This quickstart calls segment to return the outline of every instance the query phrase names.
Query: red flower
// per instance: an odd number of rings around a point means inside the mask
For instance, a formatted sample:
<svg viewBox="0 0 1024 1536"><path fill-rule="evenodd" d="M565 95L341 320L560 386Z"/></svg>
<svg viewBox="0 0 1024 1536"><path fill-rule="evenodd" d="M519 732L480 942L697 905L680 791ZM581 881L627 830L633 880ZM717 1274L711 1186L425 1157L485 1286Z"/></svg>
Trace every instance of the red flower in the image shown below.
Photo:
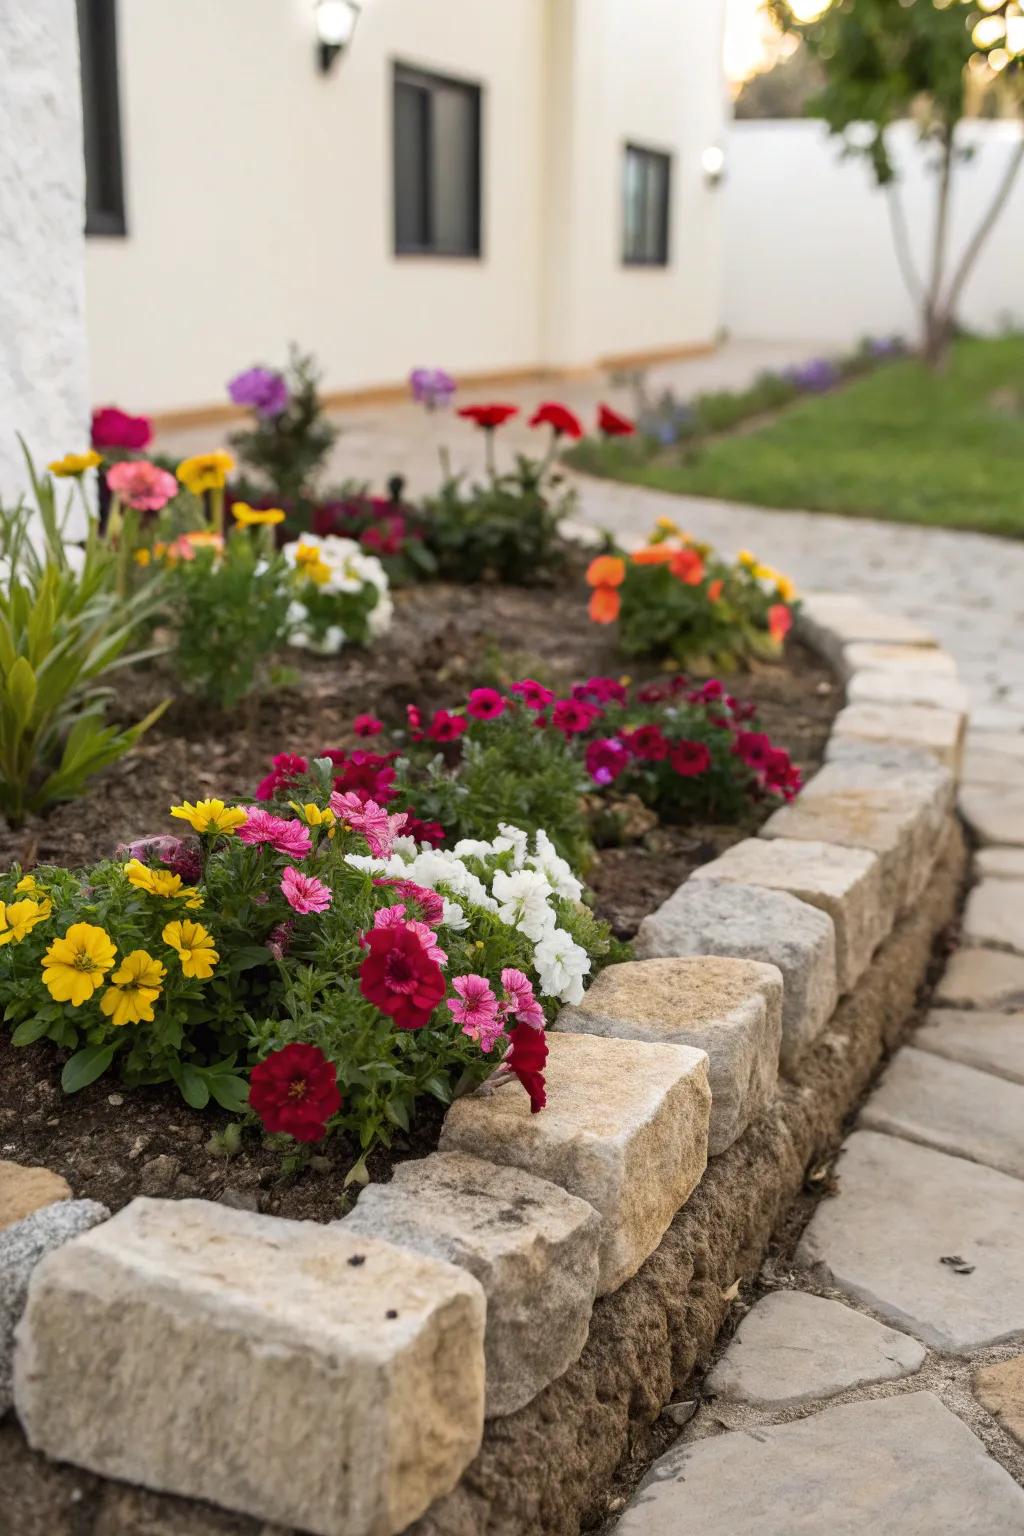
<svg viewBox="0 0 1024 1536"><path fill-rule="evenodd" d="M506 701L500 692L494 689L485 687L472 690L467 701L467 713L476 719L489 720L497 718L505 711Z"/></svg>
<svg viewBox="0 0 1024 1536"><path fill-rule="evenodd" d="M407 704L406 709L407 723L412 741L420 741L423 736L423 722L421 710L415 704Z"/></svg>
<svg viewBox="0 0 1024 1536"><path fill-rule="evenodd" d="M698 551L690 548L684 548L674 553L669 564L670 572L685 584L693 586L699 585L704 578L705 568L703 559Z"/></svg>
<svg viewBox="0 0 1024 1536"><path fill-rule="evenodd" d="M459 416L470 420L485 431L493 431L519 413L519 407L507 404L492 404L463 407L457 411Z"/></svg>
<svg viewBox="0 0 1024 1536"><path fill-rule="evenodd" d="M637 698L639 702L647 704L662 702L666 697L666 690L655 684L648 684L637 691Z"/></svg>
<svg viewBox="0 0 1024 1536"><path fill-rule="evenodd" d="M758 772L766 769L774 749L769 737L765 733L744 731L737 735L733 751L748 766Z"/></svg>
<svg viewBox="0 0 1024 1536"><path fill-rule="evenodd" d="M626 700L626 689L616 678L605 676L595 676L588 679L586 683L577 684L572 687L572 697L577 700L591 698L600 703L607 703L613 701L624 704Z"/></svg>
<svg viewBox="0 0 1024 1536"><path fill-rule="evenodd" d="M415 1030L424 1027L446 992L445 978L437 962L429 958L419 937L404 925L370 930L365 935L363 941L368 952L360 967L360 988L364 997L392 1019L399 1029Z"/></svg>
<svg viewBox="0 0 1024 1536"><path fill-rule="evenodd" d="M439 742L447 742L457 740L468 728L468 722L464 716L454 714L442 709L435 712L430 727L426 733L429 739Z"/></svg>
<svg viewBox="0 0 1024 1536"><path fill-rule="evenodd" d="M383 729L383 722L372 714L362 713L353 720L353 729L356 735L363 737L372 737L378 735Z"/></svg>
<svg viewBox="0 0 1024 1536"><path fill-rule="evenodd" d="M91 438L93 449L114 449L141 450L151 442L153 434L152 424L149 418L142 416L132 416L115 407L106 407L95 410L92 415L92 427Z"/></svg>
<svg viewBox="0 0 1024 1536"><path fill-rule="evenodd" d="M707 770L711 762L711 753L704 743L688 740L680 740L673 745L670 755L670 765L677 774L684 777L699 776Z"/></svg>
<svg viewBox="0 0 1024 1536"><path fill-rule="evenodd" d="M605 738L593 741L588 744L585 756L585 768L596 784L604 786L610 783L630 766L630 750L624 742L616 738Z"/></svg>
<svg viewBox="0 0 1024 1536"><path fill-rule="evenodd" d="M515 694L519 695L526 708L533 710L542 710L554 700L555 695L550 689L533 679L524 679L512 685L510 691Z"/></svg>
<svg viewBox="0 0 1024 1536"><path fill-rule="evenodd" d="M326 1134L326 1121L341 1108L342 1098L338 1088L336 1068L314 1044L292 1043L273 1053L253 1068L250 1075L249 1103L270 1133L286 1133L303 1142L319 1141Z"/></svg>
<svg viewBox="0 0 1024 1536"><path fill-rule="evenodd" d="M339 752L319 754L323 756L330 756L340 771L334 776L334 786L340 793L355 792L364 803L370 798L380 805L388 804L394 797L393 781L397 775L391 765L398 753L377 754L357 749L348 756Z"/></svg>
<svg viewBox="0 0 1024 1536"><path fill-rule="evenodd" d="M290 753L281 753L272 758L272 771L258 785L255 792L255 798L262 801L268 801L273 799L278 790L292 783L302 775L308 772L309 765L304 757Z"/></svg>
<svg viewBox="0 0 1024 1536"><path fill-rule="evenodd" d="M659 726L655 724L648 724L633 731L627 738L630 749L640 759L653 762L662 761L669 755L669 744Z"/></svg>
<svg viewBox="0 0 1024 1536"><path fill-rule="evenodd" d="M410 807L403 831L404 836L412 837L417 843L426 841L433 847L440 847L445 839L446 833L444 828L438 821L427 821L419 819Z"/></svg>
<svg viewBox="0 0 1024 1536"><path fill-rule="evenodd" d="M575 414L562 404L551 402L543 402L529 420L530 427L550 426L555 436L565 435L574 439L580 439L584 434L584 428Z"/></svg>
<svg viewBox="0 0 1024 1536"><path fill-rule="evenodd" d="M532 1114L536 1113L547 1105L543 1070L548 1054L545 1030L521 1023L507 1031L510 1045L503 1062L518 1079L529 1095Z"/></svg>
<svg viewBox="0 0 1024 1536"><path fill-rule="evenodd" d="M768 613L768 624L770 636L780 646L792 627L793 619L791 610L784 604L779 603L771 606Z"/></svg>
<svg viewBox="0 0 1024 1536"><path fill-rule="evenodd" d="M618 413L604 403L599 406L598 419L598 429L606 437L626 436L635 434L635 426L629 419Z"/></svg>
<svg viewBox="0 0 1024 1536"><path fill-rule="evenodd" d="M552 724L567 735L583 733L603 714L601 710L586 701L569 699L557 701L552 712Z"/></svg>

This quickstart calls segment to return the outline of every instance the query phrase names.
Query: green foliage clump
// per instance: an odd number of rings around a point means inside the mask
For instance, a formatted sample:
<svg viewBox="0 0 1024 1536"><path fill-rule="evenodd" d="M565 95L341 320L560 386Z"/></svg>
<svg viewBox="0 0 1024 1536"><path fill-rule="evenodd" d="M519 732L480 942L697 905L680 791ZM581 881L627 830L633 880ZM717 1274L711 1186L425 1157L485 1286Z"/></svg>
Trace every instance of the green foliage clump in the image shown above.
<svg viewBox="0 0 1024 1536"><path fill-rule="evenodd" d="M568 546L560 530L561 520L571 512L576 495L557 474L548 475L543 465L520 454L514 470L503 474L492 472L486 480L466 488L459 476L446 479L438 495L426 501L422 509L424 541L441 579L470 584L490 579L518 586L551 583L564 568Z"/></svg>
<svg viewBox="0 0 1024 1536"><path fill-rule="evenodd" d="M316 496L316 485L339 432L325 417L318 390L319 376L313 357L292 346L284 376L288 389L288 402L284 410L275 415L256 415L252 427L231 435L230 442L242 466L254 479L242 476L234 489L237 495L253 501L268 497L290 511L297 526L307 526L309 513Z"/></svg>

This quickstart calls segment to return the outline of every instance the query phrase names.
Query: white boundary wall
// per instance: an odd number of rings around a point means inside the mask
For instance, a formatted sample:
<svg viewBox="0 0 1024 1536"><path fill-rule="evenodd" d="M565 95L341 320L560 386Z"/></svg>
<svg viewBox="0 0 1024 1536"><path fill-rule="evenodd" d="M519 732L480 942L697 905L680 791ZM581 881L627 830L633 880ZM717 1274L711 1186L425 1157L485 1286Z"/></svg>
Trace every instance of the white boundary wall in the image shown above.
<svg viewBox="0 0 1024 1536"><path fill-rule="evenodd" d="M842 344L866 335L899 332L914 339L916 319L896 262L885 196L875 187L865 160L841 157L841 145L819 122L805 121L734 122L729 132L727 178L723 188L723 323L732 335L753 340L786 339ZM1024 171L965 292L959 318L978 329L993 329L1007 317L1024 325ZM976 151L957 171L952 222L952 251L959 254L993 193L1021 130L1011 123L967 124L958 141ZM911 125L899 125L894 132L906 216L919 266L923 268L931 234L934 181Z"/></svg>

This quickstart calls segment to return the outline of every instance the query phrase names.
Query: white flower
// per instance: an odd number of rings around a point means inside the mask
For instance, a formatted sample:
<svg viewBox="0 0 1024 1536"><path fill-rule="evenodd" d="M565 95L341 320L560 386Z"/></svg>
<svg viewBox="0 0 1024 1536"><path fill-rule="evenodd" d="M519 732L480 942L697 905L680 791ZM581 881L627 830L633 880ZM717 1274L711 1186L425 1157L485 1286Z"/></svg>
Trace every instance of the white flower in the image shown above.
<svg viewBox="0 0 1024 1536"><path fill-rule="evenodd" d="M419 851L419 846L413 837L406 835L394 837L392 844L394 853L406 860L414 859Z"/></svg>
<svg viewBox="0 0 1024 1536"><path fill-rule="evenodd" d="M581 882L574 875L570 865L557 852L545 831L541 829L535 835L535 843L536 853L527 859L528 864L544 873L554 890L559 896L575 901L581 900L583 890Z"/></svg>
<svg viewBox="0 0 1024 1536"><path fill-rule="evenodd" d="M574 942L568 932L554 927L535 947L534 961L540 980L543 995L556 997L564 1003L579 1004L584 996L583 977L591 971L591 961L585 950Z"/></svg>
<svg viewBox="0 0 1024 1536"><path fill-rule="evenodd" d="M394 605L389 595L384 591L368 615L367 626L369 635L373 638L378 638L389 630L394 612Z"/></svg>
<svg viewBox="0 0 1024 1536"><path fill-rule="evenodd" d="M555 919L549 901L551 888L545 876L540 871L523 869L510 874L502 870L495 871L492 883L492 891L498 903L498 916L504 922L515 927L534 942L540 940L554 927Z"/></svg>
<svg viewBox="0 0 1024 1536"><path fill-rule="evenodd" d="M494 852L491 844L480 839L466 838L456 842L453 852L460 860L469 857L474 857L485 859Z"/></svg>
<svg viewBox="0 0 1024 1536"><path fill-rule="evenodd" d="M465 930L469 925L469 920L465 915L462 907L457 903L450 901L446 896L443 900L443 908L442 925L456 931Z"/></svg>
<svg viewBox="0 0 1024 1536"><path fill-rule="evenodd" d="M500 852L512 848L514 857L514 868L519 869L524 865L528 844L528 834L523 830L509 824L499 823L499 835L494 844L495 851Z"/></svg>
<svg viewBox="0 0 1024 1536"><path fill-rule="evenodd" d="M366 855L346 854L344 858L346 863L355 868L372 875L382 875L390 872L388 861Z"/></svg>

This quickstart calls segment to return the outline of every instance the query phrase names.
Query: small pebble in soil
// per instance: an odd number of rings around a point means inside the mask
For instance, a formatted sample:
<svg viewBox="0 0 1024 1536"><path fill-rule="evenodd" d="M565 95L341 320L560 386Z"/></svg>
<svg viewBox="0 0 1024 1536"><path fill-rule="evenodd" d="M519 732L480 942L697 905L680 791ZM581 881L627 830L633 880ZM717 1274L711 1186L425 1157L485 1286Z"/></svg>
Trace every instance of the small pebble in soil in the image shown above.
<svg viewBox="0 0 1024 1536"><path fill-rule="evenodd" d="M124 1097L119 1093L111 1093L107 1099L108 1104L115 1107L123 1105L124 1101Z"/></svg>
<svg viewBox="0 0 1024 1536"><path fill-rule="evenodd" d="M166 1194L171 1190L180 1171L181 1164L179 1159L168 1154L160 1154L147 1162L142 1166L139 1177L140 1192L148 1196L158 1196Z"/></svg>
<svg viewBox="0 0 1024 1536"><path fill-rule="evenodd" d="M346 1262L352 1267L358 1267L365 1263L365 1255L356 1254L351 1256Z"/></svg>

